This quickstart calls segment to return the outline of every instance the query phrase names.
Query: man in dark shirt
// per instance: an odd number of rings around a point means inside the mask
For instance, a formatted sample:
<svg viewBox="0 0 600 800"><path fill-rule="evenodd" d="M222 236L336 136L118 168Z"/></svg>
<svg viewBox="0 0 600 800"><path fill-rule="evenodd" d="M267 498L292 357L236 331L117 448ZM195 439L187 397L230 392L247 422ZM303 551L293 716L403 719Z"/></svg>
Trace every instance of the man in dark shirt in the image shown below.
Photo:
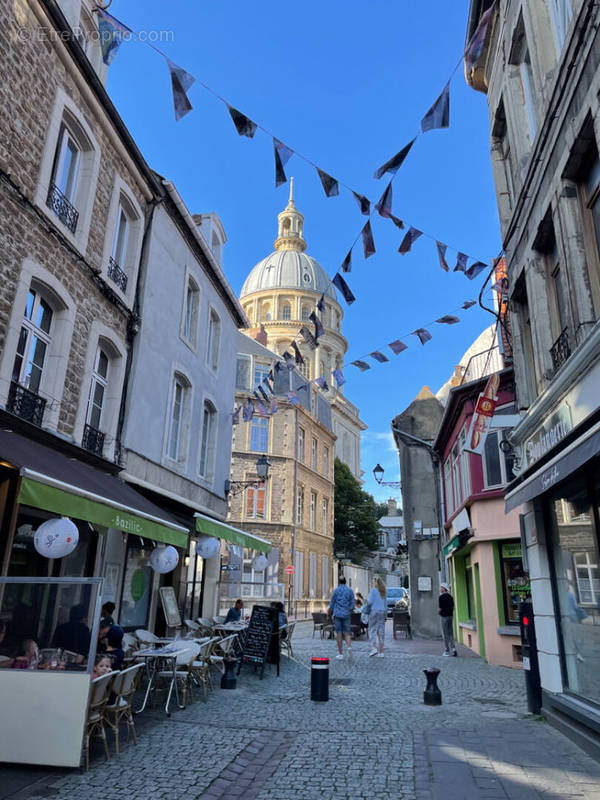
<svg viewBox="0 0 600 800"><path fill-rule="evenodd" d="M236 622L240 620L241 616L241 611L243 607L243 602L241 599L237 599L233 607L229 609L224 623Z"/></svg>
<svg viewBox="0 0 600 800"><path fill-rule="evenodd" d="M452 596L449 591L449 586L445 583L440 583L440 594L438 604L438 611L441 621L441 629L445 647L444 656L457 656L457 651L453 636L453 623L454 601Z"/></svg>
<svg viewBox="0 0 600 800"><path fill-rule="evenodd" d="M86 616L87 610L84 605L75 605L70 609L69 618L69 622L62 624L57 627L54 635L53 646L76 653L85 658L88 657L90 646L90 631L86 623Z"/></svg>

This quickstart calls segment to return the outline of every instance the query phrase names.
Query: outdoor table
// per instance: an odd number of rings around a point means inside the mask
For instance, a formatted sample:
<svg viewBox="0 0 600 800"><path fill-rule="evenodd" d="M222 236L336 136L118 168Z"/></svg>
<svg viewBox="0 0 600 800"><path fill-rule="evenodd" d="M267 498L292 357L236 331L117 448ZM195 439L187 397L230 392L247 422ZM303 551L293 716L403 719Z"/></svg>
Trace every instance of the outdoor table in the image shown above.
<svg viewBox="0 0 600 800"><path fill-rule="evenodd" d="M165 712L170 716L169 707L172 691L174 687L177 705L181 709L185 708L180 701L176 672L176 667L177 657L184 652L190 649L183 644L184 640L181 645L176 645L172 643L160 648L146 648L133 653L132 657L145 660L146 673L148 681L142 706L133 713L140 713L146 708L149 696L154 687L155 676L158 668L159 661L163 660L170 661L173 673L165 706Z"/></svg>
<svg viewBox="0 0 600 800"><path fill-rule="evenodd" d="M222 632L226 635L229 635L233 633L238 633L244 631L248 628L248 622L231 622L229 623L224 623L218 624L214 626L214 632Z"/></svg>

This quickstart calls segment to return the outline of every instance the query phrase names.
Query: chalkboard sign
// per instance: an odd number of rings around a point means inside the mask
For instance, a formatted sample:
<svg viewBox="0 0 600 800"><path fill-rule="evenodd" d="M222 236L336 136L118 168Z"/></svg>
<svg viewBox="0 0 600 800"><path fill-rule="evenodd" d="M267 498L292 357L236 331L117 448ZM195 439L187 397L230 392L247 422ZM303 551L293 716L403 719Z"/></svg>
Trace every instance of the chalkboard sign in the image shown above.
<svg viewBox="0 0 600 800"><path fill-rule="evenodd" d="M278 616L277 609L266 606L254 606L247 631L242 654L238 668L238 675L243 662L261 667L261 680L263 676L265 663L277 664L277 675L279 675L279 662L280 650Z"/></svg>
<svg viewBox="0 0 600 800"><path fill-rule="evenodd" d="M178 608L174 588L171 586L167 586L163 587L160 587L159 591L163 610L167 623L167 627L180 627L182 624L180 613Z"/></svg>

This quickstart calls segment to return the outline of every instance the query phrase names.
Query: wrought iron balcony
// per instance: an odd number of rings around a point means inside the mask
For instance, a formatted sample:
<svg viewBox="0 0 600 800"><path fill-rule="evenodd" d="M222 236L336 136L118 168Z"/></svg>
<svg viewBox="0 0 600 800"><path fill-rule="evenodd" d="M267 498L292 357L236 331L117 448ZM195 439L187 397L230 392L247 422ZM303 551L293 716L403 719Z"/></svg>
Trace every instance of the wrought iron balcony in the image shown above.
<svg viewBox="0 0 600 800"><path fill-rule="evenodd" d="M554 371L557 372L570 356L571 352L568 333L568 329L565 328L552 346L550 350Z"/></svg>
<svg viewBox="0 0 600 800"><path fill-rule="evenodd" d="M109 278L120 288L123 293L126 293L128 279L126 274L117 263L113 257L109 258L108 274Z"/></svg>
<svg viewBox="0 0 600 800"><path fill-rule="evenodd" d="M75 233L78 222L79 213L67 198L54 183L51 182L47 199L47 205L57 216L64 225L73 233Z"/></svg>
<svg viewBox="0 0 600 800"><path fill-rule="evenodd" d="M104 433L87 424L84 427L84 431L82 441L83 448L99 456L103 455L105 435Z"/></svg>
<svg viewBox="0 0 600 800"><path fill-rule="evenodd" d="M37 426L41 426L46 403L45 399L14 381L11 381L7 403L7 410L15 415L28 421Z"/></svg>

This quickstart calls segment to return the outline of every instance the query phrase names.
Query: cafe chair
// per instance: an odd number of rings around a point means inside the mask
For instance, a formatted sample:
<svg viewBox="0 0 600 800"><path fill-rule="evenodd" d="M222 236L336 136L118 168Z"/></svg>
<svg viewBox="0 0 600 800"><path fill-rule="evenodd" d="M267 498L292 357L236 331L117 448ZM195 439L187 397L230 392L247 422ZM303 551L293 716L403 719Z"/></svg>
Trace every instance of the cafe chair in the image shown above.
<svg viewBox="0 0 600 800"><path fill-rule="evenodd" d="M189 632L193 635L197 635L201 628L200 624L190 619L184 619L184 623Z"/></svg>
<svg viewBox="0 0 600 800"><path fill-rule="evenodd" d="M114 679L111 689L114 699L104 707L104 720L113 731L115 739L115 752L119 755L119 725L124 718L128 725L128 733L131 732L135 744L137 745L137 738L131 705L141 677L144 666L141 662L132 666L118 673Z"/></svg>
<svg viewBox="0 0 600 800"><path fill-rule="evenodd" d="M140 643L143 645L148 646L160 644L160 639L153 633L145 629L135 629L135 635Z"/></svg>
<svg viewBox="0 0 600 800"><path fill-rule="evenodd" d="M91 737L95 734L102 738L107 761L110 757L104 724L104 709L108 700L114 678L119 674L117 671L112 671L91 681L90 696L87 715L85 735L85 755L86 771L89 771L89 745Z"/></svg>
<svg viewBox="0 0 600 800"><path fill-rule="evenodd" d="M193 701L192 684L192 680L193 664L197 657L203 645L190 641L189 646L186 642L186 649L177 656L175 674L172 669L163 669L158 672L158 677L165 680L170 680L166 706L168 708L173 690L177 681L177 687L181 694L181 702L185 707L188 691Z"/></svg>
<svg viewBox="0 0 600 800"><path fill-rule="evenodd" d="M313 626L312 639L316 631L320 632L321 639L323 638L325 633L331 629L332 629L331 617L326 613L322 612L312 612Z"/></svg>
<svg viewBox="0 0 600 800"><path fill-rule="evenodd" d="M212 677L210 673L211 662L210 657L214 644L221 641L217 636L204 642L201 646L197 656L192 663L191 670L191 678L194 683L202 689L203 698L206 700L208 695L208 689L213 689Z"/></svg>
<svg viewBox="0 0 600 800"><path fill-rule="evenodd" d="M286 651L286 653L289 658L293 658L292 639L293 633L297 622L293 622L281 627L280 630L280 641L281 645ZM284 637L281 633L285 631L288 635Z"/></svg>
<svg viewBox="0 0 600 800"><path fill-rule="evenodd" d="M234 634L214 642L212 651L209 658L211 666L215 666L220 671L224 673L225 672L224 661L227 656L232 655L235 650L235 643L238 637L238 634Z"/></svg>

